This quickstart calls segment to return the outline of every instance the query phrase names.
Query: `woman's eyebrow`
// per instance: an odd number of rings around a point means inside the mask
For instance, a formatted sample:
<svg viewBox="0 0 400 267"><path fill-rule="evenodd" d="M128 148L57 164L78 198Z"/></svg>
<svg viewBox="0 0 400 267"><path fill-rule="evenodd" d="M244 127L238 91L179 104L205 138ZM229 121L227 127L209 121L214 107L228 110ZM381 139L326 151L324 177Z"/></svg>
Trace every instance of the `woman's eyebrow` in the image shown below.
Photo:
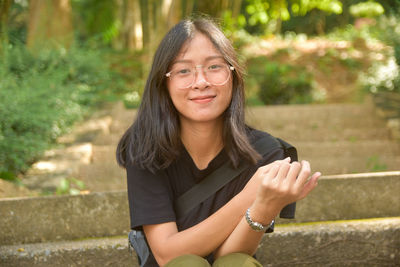
<svg viewBox="0 0 400 267"><path fill-rule="evenodd" d="M173 61L172 65L176 64L177 63L191 63L194 61L187 59L179 59L181 60L177 60ZM205 58L205 61L207 61L215 59L224 59L224 57L222 56L216 55L214 56L209 56Z"/></svg>

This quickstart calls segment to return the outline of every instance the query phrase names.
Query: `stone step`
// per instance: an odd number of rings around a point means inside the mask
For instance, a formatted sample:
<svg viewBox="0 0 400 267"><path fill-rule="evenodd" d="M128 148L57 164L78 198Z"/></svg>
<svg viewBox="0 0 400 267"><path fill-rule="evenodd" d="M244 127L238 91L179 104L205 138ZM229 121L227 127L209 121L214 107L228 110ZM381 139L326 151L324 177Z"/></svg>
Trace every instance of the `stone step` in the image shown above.
<svg viewBox="0 0 400 267"><path fill-rule="evenodd" d="M378 141L380 140L385 141L390 140L390 131L386 128L345 129L338 131L331 131L324 129L306 129L298 127L291 129L277 129L269 126L261 127L259 125L253 126L257 129L270 133L272 135L291 142L334 142L332 143L341 142L349 142L356 143L362 141ZM117 132L104 135L98 135L93 141L93 145L112 145L116 147L124 132Z"/></svg>
<svg viewBox="0 0 400 267"><path fill-rule="evenodd" d="M246 117L251 121L259 123L270 124L284 127L286 123L293 123L300 127L325 127L328 125L334 125L339 128L370 127L380 127L385 125L385 123L375 112L374 107L366 104L321 104L319 105L288 105L251 107L247 109Z"/></svg>
<svg viewBox="0 0 400 267"><path fill-rule="evenodd" d="M115 266L122 267L124 266L139 267L135 254L128 251L128 245L127 236L120 237L88 239L76 241L64 241L28 244L8 246L0 246L0 262L2 267L27 267L34 266L38 267L53 266L107 266Z"/></svg>
<svg viewBox="0 0 400 267"><path fill-rule="evenodd" d="M265 235L257 252L257 259L265 266L400 266L400 217L369 220L322 222L311 224L277 226L275 233Z"/></svg>
<svg viewBox="0 0 400 267"><path fill-rule="evenodd" d="M400 171L394 171L392 172L381 172L352 174L334 175L327 175L320 178L318 182L318 186L304 199L297 203L296 214L296 218L293 220L277 219L281 223L304 222L319 221L342 220L382 217L396 217L400 216L400 184Z"/></svg>
<svg viewBox="0 0 400 267"><path fill-rule="evenodd" d="M386 122L381 119L374 113L374 109L368 106L359 104L328 104L326 105L300 105L280 106L252 107L247 110L248 123L255 128L266 131L275 136L285 139L295 141L328 141L332 142L341 141L349 141L353 142L361 140L386 140L390 138L390 132L386 126ZM113 112L113 120L111 124L109 133L101 134L92 142L98 145L116 145L123 134L132 122L137 110L126 110L118 106L117 111Z"/></svg>
<svg viewBox="0 0 400 267"><path fill-rule="evenodd" d="M400 170L400 150L398 144L390 141L361 141L357 142L341 142L329 143L307 142L291 142L297 147L300 160L305 159L311 162L313 169L320 171L325 175L377 171L391 171ZM126 174L124 169L117 165L115 157L115 146L110 145L108 146L92 146L92 159L90 164L81 164L71 175L83 181L88 189L93 192L98 192L110 190L122 190L126 188Z"/></svg>
<svg viewBox="0 0 400 267"><path fill-rule="evenodd" d="M84 238L124 235L129 231L129 219L127 194L125 190L114 192L103 192L84 195L5 199L0 199L0 208L2 216L0 223L0 245L5 245L46 242ZM400 215L400 172L384 172L347 175L326 176L320 179L318 187L305 199L297 203L296 220L277 219L278 223L301 222L336 220L344 220L381 217L396 217Z"/></svg>
<svg viewBox="0 0 400 267"><path fill-rule="evenodd" d="M92 145L103 146L109 145L114 147L114 149L115 151L118 144L118 143L124 133L124 132L120 131L122 132L114 132L107 135L100 135L95 138L92 143L94 144Z"/></svg>
<svg viewBox="0 0 400 267"><path fill-rule="evenodd" d="M93 146L92 151L92 159L90 164L81 164L72 175L73 176L84 182L87 189L92 192L97 192L121 190L126 190L126 173L125 169L119 166L116 161L116 146L109 145L111 146Z"/></svg>
<svg viewBox="0 0 400 267"><path fill-rule="evenodd" d="M360 104L332 104L328 105L300 105L278 106L256 107L249 108L247 112L247 120L250 125L254 127L268 132L275 136L285 139L295 141L349 141L390 139L390 132L386 126L386 122L376 115L374 109L368 105Z"/></svg>
<svg viewBox="0 0 400 267"><path fill-rule="evenodd" d="M254 128L267 132L276 137L286 140L290 141L305 142L329 142L348 141L352 142L372 140L387 140L391 139L390 132L387 128L346 128L338 130L336 129L321 128L315 129L292 125L284 129L279 129L270 125L265 125L263 126L261 122L260 124L254 126Z"/></svg>
<svg viewBox="0 0 400 267"><path fill-rule="evenodd" d="M88 165L83 165L78 168L78 172L74 173L71 177L77 178L85 184L85 189L91 192L98 192L113 191L126 190L126 174L125 170L118 166L117 166L115 162L101 162Z"/></svg>
<svg viewBox="0 0 400 267"><path fill-rule="evenodd" d="M265 234L257 252L257 259L265 266L391 266L400 265L400 217L386 218L363 220L326 222L285 226L277 225L273 234ZM25 244L0 247L0 259L3 267L26 266L133 266L139 267L135 254L128 251L127 236L120 236L111 238L101 238L72 241L64 241L33 244Z"/></svg>
<svg viewBox="0 0 400 267"><path fill-rule="evenodd" d="M400 143L398 142L387 140L361 140L357 141L348 141L326 142L317 142L313 141L309 142L291 142L297 149L300 154L308 157L317 156L324 156L328 153L332 158L341 157L361 157L361 158L377 156L381 155L390 156L400 156ZM400 164L399 167L400 170Z"/></svg>
<svg viewBox="0 0 400 267"><path fill-rule="evenodd" d="M309 157L305 154L299 154L299 160L304 159L308 160L311 164L313 170L317 171L321 171L324 175L328 175L352 173L370 172L385 171L396 171L400 170L400 156L392 156L368 154L369 155L355 157L351 156L337 156L337 157L329 155L328 152L323 156L309 156Z"/></svg>
<svg viewBox="0 0 400 267"><path fill-rule="evenodd" d="M137 109L126 109L121 101L115 105L115 106L110 115L112 116L113 120L110 127L110 132L113 133L119 133L123 134L127 128L131 125L135 118L137 113Z"/></svg>
<svg viewBox="0 0 400 267"><path fill-rule="evenodd" d="M246 117L249 124L268 131L284 131L296 129L325 130L325 132L334 132L353 129L364 128L368 129L385 128L387 123L377 115L373 106L362 104L322 104L320 105L285 105L269 106L249 107L246 111ZM110 133L116 133L121 135L131 124L138 110L128 110L118 103L111 114L113 120L110 127Z"/></svg>

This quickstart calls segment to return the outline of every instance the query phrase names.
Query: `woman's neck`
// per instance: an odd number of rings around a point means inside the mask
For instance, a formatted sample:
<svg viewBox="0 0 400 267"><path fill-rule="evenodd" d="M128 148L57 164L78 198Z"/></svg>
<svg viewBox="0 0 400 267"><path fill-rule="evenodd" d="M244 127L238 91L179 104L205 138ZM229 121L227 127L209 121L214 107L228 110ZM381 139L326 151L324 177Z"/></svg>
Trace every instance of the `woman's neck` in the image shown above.
<svg viewBox="0 0 400 267"><path fill-rule="evenodd" d="M185 124L181 125L181 136L182 142L188 152L192 158L198 169L205 169L208 165L211 160L221 151L224 146L222 136L222 123L223 122L219 121L215 123L198 123L189 125Z"/></svg>

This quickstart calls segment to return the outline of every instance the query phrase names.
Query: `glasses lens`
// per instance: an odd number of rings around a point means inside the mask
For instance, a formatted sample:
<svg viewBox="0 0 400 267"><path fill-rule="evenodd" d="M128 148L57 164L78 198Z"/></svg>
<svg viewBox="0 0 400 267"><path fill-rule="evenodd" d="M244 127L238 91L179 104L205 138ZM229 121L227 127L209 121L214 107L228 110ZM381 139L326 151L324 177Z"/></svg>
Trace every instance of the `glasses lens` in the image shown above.
<svg viewBox="0 0 400 267"><path fill-rule="evenodd" d="M231 71L226 63L214 62L215 63L210 63L203 67L203 73L205 76L206 81L212 85L223 85L229 80ZM190 66L180 66L174 70L170 74L170 76L177 88L183 89L188 88L194 84L196 77L196 72L201 71L194 68Z"/></svg>
<svg viewBox="0 0 400 267"><path fill-rule="evenodd" d="M209 83L213 85L221 85L225 84L228 80L230 75L230 70L228 66L225 64L220 63L216 64L213 64L208 66L205 71L206 78Z"/></svg>
<svg viewBox="0 0 400 267"><path fill-rule="evenodd" d="M183 66L179 68L172 72L172 78L174 81L174 82L178 88L185 88L190 87L190 86L193 82L195 75L195 74L194 70L190 67L185 66L184 68Z"/></svg>

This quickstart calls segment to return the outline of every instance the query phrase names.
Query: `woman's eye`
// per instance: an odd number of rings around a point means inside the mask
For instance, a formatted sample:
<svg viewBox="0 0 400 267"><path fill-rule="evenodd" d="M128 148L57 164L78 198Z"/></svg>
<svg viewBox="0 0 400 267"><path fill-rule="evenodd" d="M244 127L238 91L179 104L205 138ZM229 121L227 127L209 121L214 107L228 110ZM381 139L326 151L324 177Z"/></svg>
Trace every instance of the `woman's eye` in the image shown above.
<svg viewBox="0 0 400 267"><path fill-rule="evenodd" d="M222 65L220 64L213 64L209 66L208 69L209 70L218 70L222 68Z"/></svg>
<svg viewBox="0 0 400 267"><path fill-rule="evenodd" d="M187 68L183 69L180 69L176 71L176 74L181 75L186 75L191 73L191 70Z"/></svg>

